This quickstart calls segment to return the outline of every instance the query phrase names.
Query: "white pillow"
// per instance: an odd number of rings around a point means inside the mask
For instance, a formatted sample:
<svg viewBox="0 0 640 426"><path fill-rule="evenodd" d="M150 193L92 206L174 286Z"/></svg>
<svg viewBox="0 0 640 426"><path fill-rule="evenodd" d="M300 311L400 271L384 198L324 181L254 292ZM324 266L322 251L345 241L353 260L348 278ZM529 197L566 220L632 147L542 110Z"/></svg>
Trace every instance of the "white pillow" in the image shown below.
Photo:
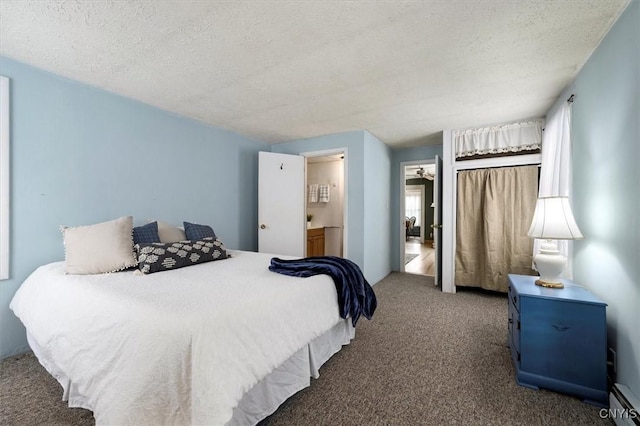
<svg viewBox="0 0 640 426"><path fill-rule="evenodd" d="M169 243L186 240L186 235L184 230L167 223L157 220L158 228L158 233L161 243Z"/></svg>
<svg viewBox="0 0 640 426"><path fill-rule="evenodd" d="M133 221L131 215L114 220L87 226L69 227L62 227L65 249L65 273L70 274L95 274L113 272L135 266L137 262L133 249L133 239L132 235Z"/></svg>

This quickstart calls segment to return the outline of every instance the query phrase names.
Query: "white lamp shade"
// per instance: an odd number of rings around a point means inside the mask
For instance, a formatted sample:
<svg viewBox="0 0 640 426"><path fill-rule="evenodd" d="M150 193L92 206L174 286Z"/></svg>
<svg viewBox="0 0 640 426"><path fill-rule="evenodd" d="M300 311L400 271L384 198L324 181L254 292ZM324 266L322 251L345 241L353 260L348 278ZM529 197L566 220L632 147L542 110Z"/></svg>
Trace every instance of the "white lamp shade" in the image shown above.
<svg viewBox="0 0 640 426"><path fill-rule="evenodd" d="M536 205L533 219L527 235L532 238L546 239L551 240L570 240L584 238L576 223L570 206L568 197L559 197L543 197L538 199Z"/></svg>

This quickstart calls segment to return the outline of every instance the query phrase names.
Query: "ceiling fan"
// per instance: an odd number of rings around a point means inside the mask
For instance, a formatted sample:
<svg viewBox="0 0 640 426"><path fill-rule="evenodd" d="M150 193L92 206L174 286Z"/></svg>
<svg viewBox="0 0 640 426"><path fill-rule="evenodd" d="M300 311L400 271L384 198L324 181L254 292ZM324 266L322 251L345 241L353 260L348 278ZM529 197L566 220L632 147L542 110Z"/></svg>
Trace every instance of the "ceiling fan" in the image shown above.
<svg viewBox="0 0 640 426"><path fill-rule="evenodd" d="M419 166L418 171L417 169L416 174L422 178L429 180L433 180L435 175L436 174L432 174L430 171L425 170L422 166Z"/></svg>

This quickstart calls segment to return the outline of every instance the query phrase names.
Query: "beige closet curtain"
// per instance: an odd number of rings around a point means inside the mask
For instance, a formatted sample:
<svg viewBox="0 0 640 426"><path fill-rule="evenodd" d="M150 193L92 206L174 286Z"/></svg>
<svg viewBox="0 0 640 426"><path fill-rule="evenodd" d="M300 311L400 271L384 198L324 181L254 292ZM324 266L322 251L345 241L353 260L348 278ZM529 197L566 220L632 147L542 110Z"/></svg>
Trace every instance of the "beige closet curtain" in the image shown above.
<svg viewBox="0 0 640 426"><path fill-rule="evenodd" d="M532 219L537 198L538 176L538 166L521 166L463 171L458 172L456 261L455 284L459 286L481 287L485 289L506 292L508 288L507 273L533 275L531 267L533 241L526 235Z"/></svg>

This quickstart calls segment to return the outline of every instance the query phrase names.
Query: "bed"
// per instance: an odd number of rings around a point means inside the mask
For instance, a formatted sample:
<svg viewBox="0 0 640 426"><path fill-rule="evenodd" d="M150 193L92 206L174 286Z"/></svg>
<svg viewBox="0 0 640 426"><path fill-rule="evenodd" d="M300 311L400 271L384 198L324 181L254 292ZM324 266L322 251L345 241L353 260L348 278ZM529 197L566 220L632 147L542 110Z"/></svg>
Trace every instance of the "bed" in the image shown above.
<svg viewBox="0 0 640 426"><path fill-rule="evenodd" d="M70 406L92 410L97 424L175 425L202 424L212 425L255 424L270 414L292 394L309 385L310 377L317 377L320 366L356 335L350 320L340 317L337 291L331 278L326 275L299 278L277 274L267 269L272 255L230 250L231 258L148 275L129 271L94 275L69 275L64 273L64 261L40 266L19 288L10 306L26 327L29 343L40 362L60 383Z"/></svg>

